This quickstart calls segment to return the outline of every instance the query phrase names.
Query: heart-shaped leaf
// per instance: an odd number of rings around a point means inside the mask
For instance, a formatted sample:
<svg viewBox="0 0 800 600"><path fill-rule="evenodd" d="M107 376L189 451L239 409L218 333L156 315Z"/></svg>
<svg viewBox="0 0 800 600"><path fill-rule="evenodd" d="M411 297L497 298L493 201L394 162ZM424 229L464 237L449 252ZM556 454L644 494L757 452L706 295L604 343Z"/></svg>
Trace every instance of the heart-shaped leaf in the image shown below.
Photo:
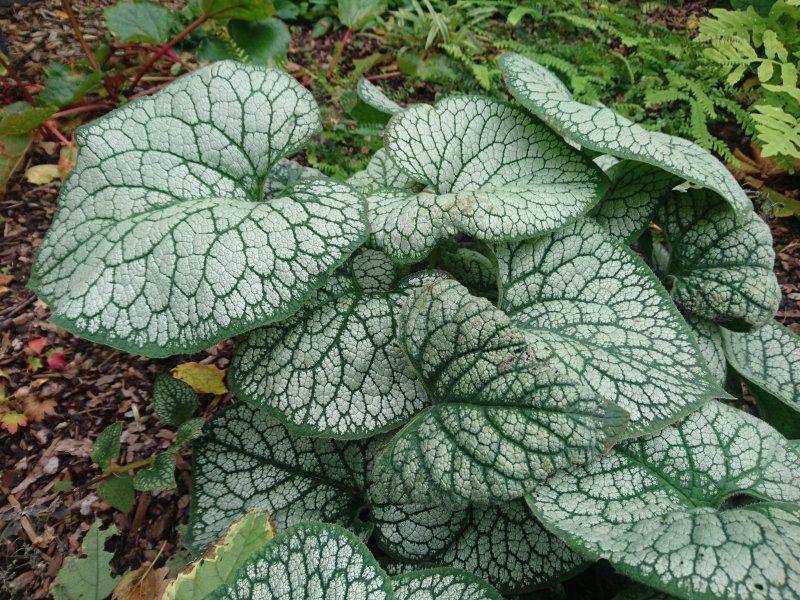
<svg viewBox="0 0 800 600"><path fill-rule="evenodd" d="M286 154L296 151L319 129L319 113L311 94L286 73L225 61L187 75L158 94L135 101L78 131L79 150L77 164L63 187L58 212L37 256L30 284L51 307L54 322L79 336L132 352L158 356L198 351L230 336L291 315L366 238L363 203L349 186L327 180L303 181L284 191L281 196L264 198L271 169Z"/></svg>
<svg viewBox="0 0 800 600"><path fill-rule="evenodd" d="M669 260L661 275L671 293L672 299L685 310L735 330L745 330L754 325L760 325L772 319L780 303L780 290L773 269L775 257L770 229L753 211L737 221L732 210L718 195L708 191L694 189L685 193L675 192L664 202L656 217L656 221L662 228L668 245Z"/></svg>
<svg viewBox="0 0 800 600"><path fill-rule="evenodd" d="M757 394L765 392L800 413L800 337L776 321L771 321L757 329L746 333L738 333L722 330L725 347L725 354L733 367L751 386ZM800 419L800 414L795 418Z"/></svg>
<svg viewBox="0 0 800 600"><path fill-rule="evenodd" d="M620 161L606 171L612 183L600 203L593 208L590 215L609 232L611 238L623 244L629 244L636 240L652 221L660 199L670 190L680 183L682 179L657 167L644 163L633 161Z"/></svg>
<svg viewBox="0 0 800 600"><path fill-rule="evenodd" d="M165 373L161 373L156 378L153 391L154 413L159 420L168 425L178 427L190 418L198 407L196 392L186 383L172 377Z"/></svg>
<svg viewBox="0 0 800 600"><path fill-rule="evenodd" d="M715 396L725 397L726 393L716 384L683 320L655 276L634 253L608 240L607 233L598 225L587 220L533 240L495 247L502 284L501 308L516 326L535 342L540 351L539 358L627 411L632 419L625 435L631 437L662 428Z"/></svg>
<svg viewBox="0 0 800 600"><path fill-rule="evenodd" d="M561 376L540 358L549 351L514 327L506 315L492 306L487 300L470 296L466 288L452 280L438 280L424 286L409 297L401 313L400 344L423 384L431 404L394 436L378 458L374 478L383 495L390 501L431 505L507 501L522 496L559 469L585 461L607 449L623 431L628 419L625 412Z"/></svg>
<svg viewBox="0 0 800 600"><path fill-rule="evenodd" d="M405 565L444 565L463 569L491 582L504 593L549 586L568 577L583 566L584 560L556 536L547 531L530 513L522 500L495 506L474 506L456 510L446 507L428 507L410 504L396 505L374 502L371 507L371 513L376 522L375 538L378 546L394 560L401 561L394 567L401 568Z"/></svg>
<svg viewBox="0 0 800 600"><path fill-rule="evenodd" d="M584 147L606 154L647 163L659 167L693 183L707 187L719 193L733 208L738 216L744 218L752 211L752 204L734 178L721 162L699 146L685 139L647 130L601 105L588 105L575 101L566 86L547 68L515 53L507 53L498 62L510 91L521 104L568 139Z"/></svg>
<svg viewBox="0 0 800 600"><path fill-rule="evenodd" d="M344 600L393 600L392 582L365 546L354 534L339 526L322 523L302 523L277 536L259 551L255 552L235 575L232 582L224 585L208 598L215 600L252 600L256 598L263 600L295 599Z"/></svg>
<svg viewBox="0 0 800 600"><path fill-rule="evenodd" d="M344 439L361 438L396 427L410 418L424 406L424 392L405 359L396 339L396 321L404 291L391 291L395 282L394 268L388 257L374 250L367 250L355 255L350 276L338 276L295 316L278 324L255 330L242 338L237 347L230 371L230 382L237 398L268 411L299 435L323 436Z"/></svg>
<svg viewBox="0 0 800 600"><path fill-rule="evenodd" d="M368 198L369 217L373 242L397 261L412 262L425 256L438 241L460 232L482 240L517 239L556 229L586 213L601 197L608 183L596 165L568 145L544 125L520 109L488 98L464 96L445 99L435 106L419 105L406 109L392 118L385 132L386 151L393 162L413 180L428 187L417 195L399 191L375 193Z"/></svg>
<svg viewBox="0 0 800 600"><path fill-rule="evenodd" d="M191 511L186 545L197 551L217 539L231 523L253 509L267 510L280 530L304 520L312 519L351 524L359 511L366 503L364 496L367 468L373 449L369 442L342 442L293 436L281 424L262 412L246 404L238 403L217 414L205 427L205 435L195 444L193 452Z"/></svg>
<svg viewBox="0 0 800 600"><path fill-rule="evenodd" d="M559 474L529 498L533 511L549 528L590 559L606 558L622 573L659 590L685 598L793 598L800 587L800 485L800 456L779 433L757 418L713 401L674 426L648 437L622 442L609 454L583 468Z"/></svg>
<svg viewBox="0 0 800 600"><path fill-rule="evenodd" d="M488 583L463 570L447 568L439 568L416 571L397 576L392 578L395 600L502 600L501 595Z"/></svg>

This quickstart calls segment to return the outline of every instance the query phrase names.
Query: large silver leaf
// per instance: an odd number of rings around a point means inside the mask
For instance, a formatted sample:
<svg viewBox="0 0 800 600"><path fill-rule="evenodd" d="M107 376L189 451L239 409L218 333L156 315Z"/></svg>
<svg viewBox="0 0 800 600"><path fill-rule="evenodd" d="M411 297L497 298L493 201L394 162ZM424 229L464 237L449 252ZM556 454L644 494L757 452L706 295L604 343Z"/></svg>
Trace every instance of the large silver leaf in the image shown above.
<svg viewBox="0 0 800 600"><path fill-rule="evenodd" d="M218 413L205 427L205 435L193 445L192 498L187 540L187 545L198 551L218 538L231 523L252 509L267 510L280 530L304 520L322 520L350 525L355 521L358 512L365 504L364 493L368 468L374 449L369 442L337 442L332 440L293 436L278 422L247 404L239 403Z"/></svg>
<svg viewBox="0 0 800 600"><path fill-rule="evenodd" d="M362 542L350 532L335 525L314 522L300 524L277 536L260 550L254 553L235 575L230 583L226 583L209 597L214 600L393 600L392 582Z"/></svg>
<svg viewBox="0 0 800 600"><path fill-rule="evenodd" d="M673 192L662 205L656 216L656 223L662 227L668 246L668 262L662 270L662 277L671 293L672 299L685 310L729 328L739 330L760 325L772 319L780 303L780 290L773 269L775 257L769 227L753 212L738 220L728 205L716 194L707 190L692 189L687 192Z"/></svg>
<svg viewBox="0 0 800 600"><path fill-rule="evenodd" d="M374 484L389 501L432 505L501 502L521 497L563 467L583 463L608 449L621 434L627 423L627 413L551 369L545 359L549 351L541 340L528 338L484 298L471 297L465 287L451 279L431 282L411 295L402 309L399 338L402 349L421 380L432 405L418 414L392 438L376 460Z"/></svg>
<svg viewBox="0 0 800 600"><path fill-rule="evenodd" d="M725 347L725 354L733 367L744 379L758 388L758 392L765 392L800 413L800 343L800 337L776 321L771 321L755 330L745 333L738 333L722 330ZM800 422L800 414L795 418Z"/></svg>
<svg viewBox="0 0 800 600"><path fill-rule="evenodd" d="M580 145L602 153L652 164L689 181L709 188L722 195L741 218L752 212L752 204L734 178L721 162L699 146L683 138L647 130L601 105L588 105L575 101L567 88L553 73L543 66L515 53L506 53L498 62L510 91L520 103L568 139Z"/></svg>
<svg viewBox="0 0 800 600"><path fill-rule="evenodd" d="M716 383L683 320L657 279L644 263L629 250L609 241L607 233L598 225L587 220L533 240L495 247L502 284L501 308L520 329L543 350L538 357L629 412L632 424L625 435L631 437L662 428L715 396L726 397L725 393Z"/></svg>
<svg viewBox="0 0 800 600"><path fill-rule="evenodd" d="M715 401L655 435L621 443L610 454L580 469L560 473L528 499L535 514L550 528L589 559L607 558L617 570L647 585L682 598L736 598L793 599L800 588L800 481L800 456L784 438L763 421Z"/></svg>
<svg viewBox="0 0 800 600"><path fill-rule="evenodd" d="M409 419L424 406L424 392L405 359L396 337L397 319L405 291L396 288L394 267L389 258L376 250L365 250L356 254L348 266L350 273L337 276L302 309L288 320L252 331L239 339L229 374L229 382L237 398L268 411L297 434L349 439L362 438L396 427Z"/></svg>
<svg viewBox="0 0 800 600"><path fill-rule="evenodd" d="M61 191L59 210L36 258L30 285L51 306L55 323L82 337L136 353L159 356L200 350L235 334L290 316L365 239L367 230L362 199L347 185L323 179L300 181L274 197L270 173L286 154L299 150L320 128L318 109L310 93L283 72L223 61L184 77L157 94L137 100L78 130L77 139L80 148L77 163Z"/></svg>
<svg viewBox="0 0 800 600"><path fill-rule="evenodd" d="M376 502L372 506L372 515L376 522L375 537L378 546L397 562L396 568L404 564L443 565L464 569L490 582L504 593L549 586L568 577L583 566L584 560L556 536L550 533L535 519L522 501L517 501L489 507L474 506L456 510L446 507L428 507L410 504L394 505Z"/></svg>
<svg viewBox="0 0 800 600"><path fill-rule="evenodd" d="M387 155L409 178L427 187L421 193L413 194L400 190L376 192L367 199L373 243L400 262L412 262L424 257L438 241L460 232L482 240L517 239L556 229L586 213L602 196L608 181L596 165L568 145L543 124L520 109L488 98L464 96L445 99L435 106L417 105L394 116L387 127L385 137Z"/></svg>

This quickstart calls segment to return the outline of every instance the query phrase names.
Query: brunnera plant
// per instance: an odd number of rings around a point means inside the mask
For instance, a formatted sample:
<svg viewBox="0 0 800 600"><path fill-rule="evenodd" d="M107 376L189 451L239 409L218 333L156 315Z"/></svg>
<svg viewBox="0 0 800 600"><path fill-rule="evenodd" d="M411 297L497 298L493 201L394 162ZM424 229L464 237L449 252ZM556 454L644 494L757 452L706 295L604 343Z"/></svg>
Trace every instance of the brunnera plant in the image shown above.
<svg viewBox="0 0 800 600"><path fill-rule="evenodd" d="M519 55L508 54L499 61L512 97L506 102L475 96L448 97L435 104L400 107L364 80L359 85L360 100L386 123L384 145L365 170L340 183L284 158L297 151L321 128L318 110L310 94L289 76L274 70L224 61L184 77L158 94L137 101L79 130L78 162L62 191L59 210L36 259L31 285L52 308L54 321L79 336L150 357L189 353L237 335L228 383L239 400L206 423L193 451L192 502L187 545L199 554L250 511L267 511L278 534L228 569L214 597L248 598L256 587L267 598L283 593L271 584L290 579L298 598L495 598L553 586L602 558L639 584L681 598L791 598L800 587L800 496L798 434L800 341L774 319L780 299L769 230L724 165L687 140L645 130L604 107L579 104L553 73ZM745 381L768 422L727 406Z"/></svg>

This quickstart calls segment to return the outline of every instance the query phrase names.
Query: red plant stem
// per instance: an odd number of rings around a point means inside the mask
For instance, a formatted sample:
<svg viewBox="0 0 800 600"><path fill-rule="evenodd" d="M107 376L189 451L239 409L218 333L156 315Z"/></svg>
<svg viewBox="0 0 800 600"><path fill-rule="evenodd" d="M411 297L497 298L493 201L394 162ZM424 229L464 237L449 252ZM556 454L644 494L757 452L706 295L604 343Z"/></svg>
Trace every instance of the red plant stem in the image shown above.
<svg viewBox="0 0 800 600"><path fill-rule="evenodd" d="M138 98L146 96L156 92L165 87L172 81L168 81L161 84L154 86L136 94L130 97L128 100L131 101L138 99Z"/></svg>
<svg viewBox="0 0 800 600"><path fill-rule="evenodd" d="M171 49L170 49L165 53L165 57L181 65L185 70L190 72L195 69L189 65L184 61Z"/></svg>
<svg viewBox="0 0 800 600"><path fill-rule="evenodd" d="M402 72L398 71L389 72L380 74L367 77L365 78L369 81L374 81L388 79L399 76L402 76Z"/></svg>
<svg viewBox="0 0 800 600"><path fill-rule="evenodd" d="M34 100L23 81L21 79L16 71L4 57L0 53L0 63L5 69L22 93L25 99L31 106L35 106Z"/></svg>
<svg viewBox="0 0 800 600"><path fill-rule="evenodd" d="M71 142L66 138L52 125L48 123L45 123L45 128L53 135L63 144L67 146L71 146Z"/></svg>
<svg viewBox="0 0 800 600"><path fill-rule="evenodd" d="M114 108L110 103L92 103L94 104L79 105L54 114L51 118L59 118L91 111L109 109Z"/></svg>
<svg viewBox="0 0 800 600"><path fill-rule="evenodd" d="M99 66L84 39L71 4L71 0L62 0L62 5L68 17L70 24L85 55L92 68L95 72L99 72L100 70Z"/></svg>
<svg viewBox="0 0 800 600"><path fill-rule="evenodd" d="M352 32L352 28L348 27L343 37L340 45L331 60L327 73L326 78L330 81L333 75L334 69L341 59L343 52L349 41Z"/></svg>
<svg viewBox="0 0 800 600"><path fill-rule="evenodd" d="M202 25L209 19L209 15L202 15L171 40L164 44L148 61L138 72L131 85L131 89L135 88L144 75L149 71L156 62L176 44L181 41L195 30Z"/></svg>

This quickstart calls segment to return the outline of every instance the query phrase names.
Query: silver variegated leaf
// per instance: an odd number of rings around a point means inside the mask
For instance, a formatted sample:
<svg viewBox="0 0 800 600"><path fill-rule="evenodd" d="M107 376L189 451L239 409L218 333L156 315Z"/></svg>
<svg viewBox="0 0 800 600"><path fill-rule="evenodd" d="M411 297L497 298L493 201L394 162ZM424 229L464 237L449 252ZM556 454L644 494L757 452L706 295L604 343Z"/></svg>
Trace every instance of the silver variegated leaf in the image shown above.
<svg viewBox="0 0 800 600"><path fill-rule="evenodd" d="M440 280L426 285L412 294L403 306L399 335L401 347L422 382L432 405L418 414L394 436L376 460L374 484L390 501L431 505L500 502L518 498L562 468L584 462L608 449L624 430L628 414L561 375L546 362L544 343L526 336L486 299L471 296L464 286L452 280Z"/></svg>
<svg viewBox="0 0 800 600"><path fill-rule="evenodd" d="M517 239L556 229L586 213L601 197L608 182L596 165L568 145L544 125L520 109L488 98L464 96L445 99L435 106L417 105L394 116L385 131L386 152L393 162L412 179L427 187L417 195L401 191L380 191L368 196L368 209L373 243L400 262L412 262L426 256L438 241L460 232L482 240Z"/></svg>
<svg viewBox="0 0 800 600"><path fill-rule="evenodd" d="M610 241L606 232L598 225L587 220L533 240L495 247L502 285L501 308L540 350L539 358L630 413L631 423L625 435L631 437L659 429L676 420L715 396L725 397L726 393L717 385L683 320L655 276L633 252Z"/></svg>
<svg viewBox="0 0 800 600"><path fill-rule="evenodd" d="M657 167L644 163L626 160L616 163L605 172L611 180L611 184L600 203L593 208L590 215L609 232L609 237L622 244L629 244L636 240L639 236L650 224L661 199L666 193L680 183L682 179Z"/></svg>
<svg viewBox="0 0 800 600"><path fill-rule="evenodd" d="M229 383L237 398L269 412L297 434L345 439L363 438L394 428L408 420L426 404L423 389L404 357L396 336L397 320L404 295L403 290L391 291L395 283L394 267L389 258L376 250L364 250L352 259L350 276L338 277L311 302L289 320L252 331L239 339L229 374Z"/></svg>
<svg viewBox="0 0 800 600"><path fill-rule="evenodd" d="M198 551L218 538L231 523L252 509L267 510L280 530L304 520L319 520L352 524L359 510L365 505L364 494L368 465L374 450L370 442L338 442L333 440L294 436L282 425L264 413L241 402L217 414L205 427L205 435L193 446L192 501L186 545Z"/></svg>
<svg viewBox="0 0 800 600"><path fill-rule="evenodd" d="M53 311L52 320L72 333L134 353L159 356L198 351L227 337L291 315L367 237L363 200L347 185L326 179L304 180L270 198L269 173L284 155L299 150L320 128L318 109L310 93L283 72L225 61L185 76L158 94L137 100L80 129L76 135L80 149L76 165L62 189L59 209L36 258L30 284Z"/></svg>
<svg viewBox="0 0 800 600"><path fill-rule="evenodd" d="M727 378L727 363L723 343L723 335L720 327L709 321L693 315L688 315L685 320L701 352L707 366L717 383L724 385Z"/></svg>
<svg viewBox="0 0 800 600"><path fill-rule="evenodd" d="M153 391L154 413L159 420L168 425L178 427L191 418L198 406L196 393L189 385L162 372L156 378Z"/></svg>
<svg viewBox="0 0 800 600"><path fill-rule="evenodd" d="M776 321L771 321L757 329L746 333L739 333L723 330L722 334L725 346L725 353L731 365L744 379L800 413L800 337Z"/></svg>
<svg viewBox="0 0 800 600"><path fill-rule="evenodd" d="M607 558L617 570L648 586L684 598L737 598L794 599L800 586L800 504L800 455L769 425L743 412L713 401L675 425L650 436L623 442L608 455L580 469L559 474L528 498L534 512L545 525L590 559Z"/></svg>
<svg viewBox="0 0 800 600"><path fill-rule="evenodd" d="M379 547L399 564L442 565L464 569L491 583L504 593L547 586L564 579L581 569L584 563L583 559L556 536L547 531L531 514L523 502L518 500L495 506L474 506L456 510L445 507L428 507L410 504L398 505L372 503L372 515L376 522L375 539Z"/></svg>
<svg viewBox="0 0 800 600"><path fill-rule="evenodd" d="M773 269L775 257L770 229L753 211L738 221L728 205L716 194L707 190L692 189L687 192L673 192L662 205L655 219L661 227L668 244L669 260L661 275L671 293L672 299L685 310L734 330L741 330L760 325L772 319L780 303L780 290Z"/></svg>
<svg viewBox="0 0 800 600"><path fill-rule="evenodd" d="M659 167L691 182L712 189L724 197L739 217L746 217L752 210L752 204L734 178L721 162L701 147L683 138L646 130L602 105L588 105L575 101L567 88L553 73L543 66L515 53L506 53L498 63L510 91L521 104L565 137L584 147L621 158L644 162Z"/></svg>
<svg viewBox="0 0 800 600"><path fill-rule="evenodd" d="M230 581L210 595L211 600L393 600L392 582L362 542L352 533L341 527L323 523L302 523L277 536L260 550L254 553Z"/></svg>
<svg viewBox="0 0 800 600"><path fill-rule="evenodd" d="M502 600L501 595L488 583L463 570L448 568L439 568L415 571L391 578L396 600Z"/></svg>
<svg viewBox="0 0 800 600"><path fill-rule="evenodd" d="M359 79L356 90L357 96L370 107L378 111L387 115L392 115L402 111L402 107L390 99L376 86L363 77Z"/></svg>
<svg viewBox="0 0 800 600"><path fill-rule="evenodd" d="M384 147L375 152L365 169L356 173L348 179L347 183L365 194L373 194L385 190L406 190L414 193L420 191L424 185L418 183L398 167L387 153Z"/></svg>

